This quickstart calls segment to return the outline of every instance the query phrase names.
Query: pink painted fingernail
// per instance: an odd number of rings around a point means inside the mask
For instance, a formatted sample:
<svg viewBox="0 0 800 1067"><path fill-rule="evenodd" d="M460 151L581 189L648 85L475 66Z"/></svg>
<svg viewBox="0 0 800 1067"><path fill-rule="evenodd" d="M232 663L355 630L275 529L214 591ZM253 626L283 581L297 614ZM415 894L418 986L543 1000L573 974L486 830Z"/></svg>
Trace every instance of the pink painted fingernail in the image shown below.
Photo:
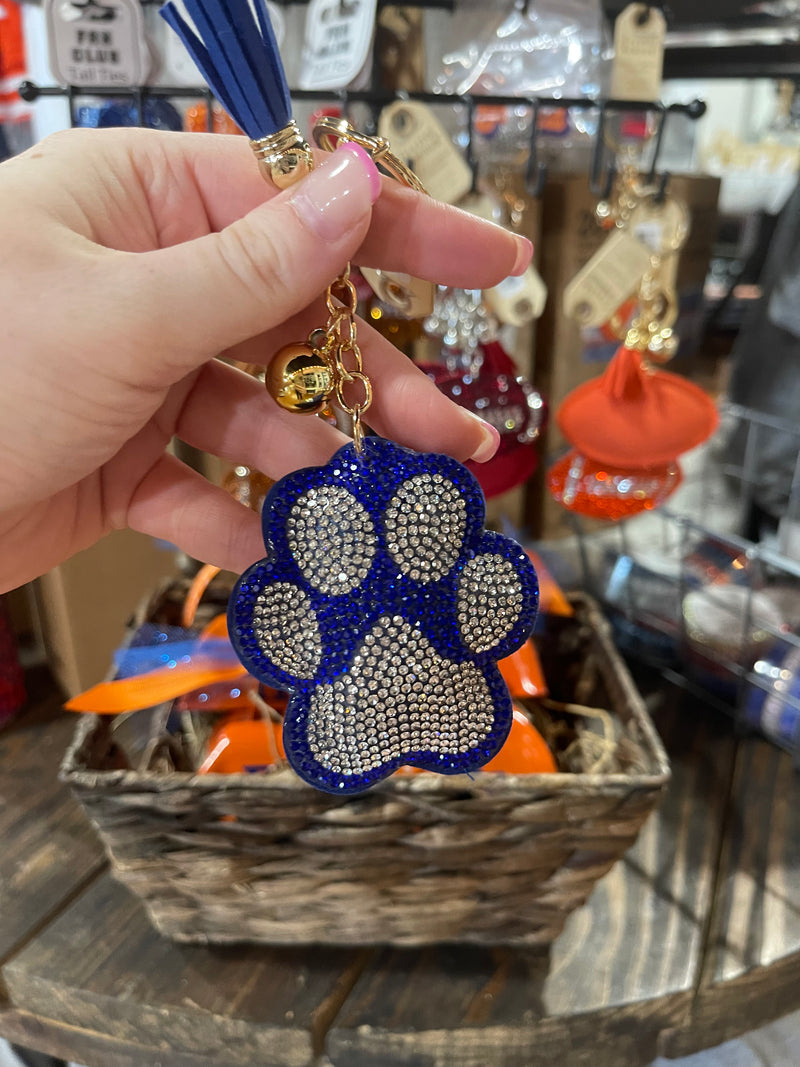
<svg viewBox="0 0 800 1067"><path fill-rule="evenodd" d="M479 424L481 432L481 440L478 446L469 458L473 462L483 463L493 458L499 447L501 439L499 431L493 426L468 409L462 409L463 413Z"/></svg>
<svg viewBox="0 0 800 1067"><path fill-rule="evenodd" d="M517 254L514 266L511 272L511 276L519 276L526 270L531 261L533 253L533 245L530 240L520 235L516 235L517 243Z"/></svg>
<svg viewBox="0 0 800 1067"><path fill-rule="evenodd" d="M360 159L366 170L370 181L371 197L372 204L376 201L381 192L382 184L380 174L372 158L364 148L354 142L345 142L338 147L342 150L352 152Z"/></svg>
<svg viewBox="0 0 800 1067"><path fill-rule="evenodd" d="M367 213L380 191L380 176L368 153L359 147L348 143L341 146L299 183L289 202L303 223L324 240L335 240L352 230Z"/></svg>

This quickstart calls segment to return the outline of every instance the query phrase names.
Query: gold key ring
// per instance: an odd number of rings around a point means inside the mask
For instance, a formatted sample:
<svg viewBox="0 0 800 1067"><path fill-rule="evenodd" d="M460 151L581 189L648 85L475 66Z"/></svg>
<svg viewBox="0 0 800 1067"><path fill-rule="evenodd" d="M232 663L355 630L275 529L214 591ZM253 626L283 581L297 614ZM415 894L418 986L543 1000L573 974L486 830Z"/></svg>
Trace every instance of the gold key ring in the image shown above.
<svg viewBox="0 0 800 1067"><path fill-rule="evenodd" d="M332 152L342 143L352 142L365 150L377 165L401 184L425 195L427 191L416 174L391 151L389 142L385 138L366 135L359 132L344 118L321 117L316 123L313 130L313 138L318 146L328 152ZM379 298L409 318L424 318L433 312L435 287L432 283L413 278L405 274L373 268L362 267L360 272Z"/></svg>
<svg viewBox="0 0 800 1067"><path fill-rule="evenodd" d="M352 142L363 148L371 157L376 164L381 166L387 173L402 184L422 193L427 193L416 174L397 157L390 149L389 142L383 138L366 135L359 132L344 118L326 117L318 119L313 129L313 137L319 148L332 153L343 142Z"/></svg>

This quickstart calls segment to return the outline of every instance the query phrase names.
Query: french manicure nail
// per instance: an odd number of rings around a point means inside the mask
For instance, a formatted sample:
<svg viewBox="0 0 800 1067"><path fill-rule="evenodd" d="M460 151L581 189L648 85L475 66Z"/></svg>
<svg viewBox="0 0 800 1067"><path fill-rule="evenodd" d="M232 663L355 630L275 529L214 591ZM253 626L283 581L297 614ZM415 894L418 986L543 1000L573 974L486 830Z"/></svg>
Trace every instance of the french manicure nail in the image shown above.
<svg viewBox="0 0 800 1067"><path fill-rule="evenodd" d="M374 203L380 194L382 186L380 174L372 158L366 150L360 145L353 142L345 142L338 147L342 150L350 152L356 155L363 165L369 178L370 184L370 192L371 202Z"/></svg>
<svg viewBox="0 0 800 1067"><path fill-rule="evenodd" d="M517 254L514 266L511 272L511 276L519 276L526 270L531 260L533 253L533 245L530 240L520 235L516 235L518 245L517 250Z"/></svg>
<svg viewBox="0 0 800 1067"><path fill-rule="evenodd" d="M480 443L469 458L472 462L484 463L491 459L497 451L501 440L499 431L493 426L474 413L466 409L461 410L480 425L482 437Z"/></svg>
<svg viewBox="0 0 800 1067"><path fill-rule="evenodd" d="M290 204L302 222L321 238L328 241L337 239L352 229L366 214L380 192L381 183L379 173L369 155L359 146L348 143L341 146L299 183L290 200Z"/></svg>

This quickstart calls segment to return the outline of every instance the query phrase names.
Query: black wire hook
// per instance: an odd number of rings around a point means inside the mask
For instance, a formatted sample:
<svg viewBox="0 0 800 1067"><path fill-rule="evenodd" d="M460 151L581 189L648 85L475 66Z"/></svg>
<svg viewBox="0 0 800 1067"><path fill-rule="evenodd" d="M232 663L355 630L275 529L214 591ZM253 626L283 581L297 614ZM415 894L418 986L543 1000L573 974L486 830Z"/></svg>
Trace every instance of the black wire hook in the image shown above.
<svg viewBox="0 0 800 1067"><path fill-rule="evenodd" d="M478 179L479 167L475 156L474 145L474 124L476 108L476 103L474 98L470 93L465 99L467 110L467 141L465 153L465 159L471 173L471 186L470 191L472 195L478 193Z"/></svg>
<svg viewBox="0 0 800 1067"><path fill-rule="evenodd" d="M614 161L606 168L605 159L606 144L605 139L605 125L607 109L607 103L604 99L599 105L598 126L595 136L592 153L590 177L590 190L594 196L601 200L607 199L610 195L616 175L616 166Z"/></svg>
<svg viewBox="0 0 800 1067"><path fill-rule="evenodd" d="M658 183L658 187L654 197L654 202L661 205L664 201L668 184L672 175L666 171L657 176L658 162L663 142L668 116L679 109L693 121L699 119L706 111L706 103L697 99L685 106L672 105L662 110L660 123L657 131L652 160L647 179L649 184Z"/></svg>
<svg viewBox="0 0 800 1067"><path fill-rule="evenodd" d="M137 116L137 125L143 128L147 126L145 107L145 91L143 85L137 85L134 90L134 97Z"/></svg>
<svg viewBox="0 0 800 1067"><path fill-rule="evenodd" d="M206 110L206 128L207 132L211 133L215 132L214 121L214 98L210 89L206 88L203 93L203 98L205 102Z"/></svg>
<svg viewBox="0 0 800 1067"><path fill-rule="evenodd" d="M668 115L668 109L662 109L660 112L660 119L656 133L654 142L653 155L647 178L649 184L655 181L658 162L662 146Z"/></svg>
<svg viewBox="0 0 800 1067"><path fill-rule="evenodd" d="M540 101L536 98L530 98L527 103L531 111L531 126L529 148L525 174L525 189L531 197L537 198L542 195L547 176L547 163L538 159L538 125L540 106Z"/></svg>

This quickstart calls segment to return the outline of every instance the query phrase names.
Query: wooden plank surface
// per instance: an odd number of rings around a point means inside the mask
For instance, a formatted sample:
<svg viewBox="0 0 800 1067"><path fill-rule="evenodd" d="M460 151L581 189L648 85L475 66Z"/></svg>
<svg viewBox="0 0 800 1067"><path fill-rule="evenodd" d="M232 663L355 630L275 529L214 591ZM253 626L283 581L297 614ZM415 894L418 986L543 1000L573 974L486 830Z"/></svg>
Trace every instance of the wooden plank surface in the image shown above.
<svg viewBox="0 0 800 1067"><path fill-rule="evenodd" d="M721 854L717 890L709 931L708 948L693 1010L691 1027L686 1031L664 1035L661 1048L670 1055L682 1055L719 1043L800 1007L800 774L793 768L791 758L762 739L751 737L739 743Z"/></svg>
<svg viewBox="0 0 800 1067"><path fill-rule="evenodd" d="M319 1051L325 1031L367 958L363 951L308 948L212 947L176 945L156 934L140 902L105 873L43 932L7 964L3 972L11 1007L71 1027L112 1038L118 1050L133 1046L170 1050L187 1061L241 1067L306 1067ZM88 1067L108 1067L106 1060L86 1058Z"/></svg>
<svg viewBox="0 0 800 1067"><path fill-rule="evenodd" d="M800 952L800 774L793 768L791 758L765 741L751 737L739 745L724 848L721 855L719 886L703 982L711 986L737 978L758 967L766 966Z"/></svg>
<svg viewBox="0 0 800 1067"><path fill-rule="evenodd" d="M547 1064L584 1064L589 1051L593 1067L635 1067L654 1058L660 1030L685 1024L700 971L704 934L708 924L724 808L731 779L735 746L728 724L687 705L674 690L652 712L673 761L673 780L660 811L649 821L635 846L598 886L586 906L574 913L548 956L515 950L431 949L421 953L386 949L367 966L328 1037L328 1054L336 1067L411 1065L421 1067L536 1067Z"/></svg>
<svg viewBox="0 0 800 1067"><path fill-rule="evenodd" d="M724 808L736 748L727 723L685 705L683 695L674 691L653 707L653 717L672 758L672 779L667 797L656 815L645 825L634 847L597 887L588 907L574 913L553 949L553 962L547 985L547 1009L552 1015L595 1010L691 991L698 975L705 929L711 905Z"/></svg>
<svg viewBox="0 0 800 1067"><path fill-rule="evenodd" d="M15 1044L69 1062L77 1062L94 1067L229 1067L229 1061L212 1060L206 1056L185 1055L160 1047L133 1042L124 1042L109 1036L23 1012L11 1009L0 1012L0 1035Z"/></svg>
<svg viewBox="0 0 800 1067"><path fill-rule="evenodd" d="M101 870L105 863L102 847L92 827L68 789L57 782L58 768L75 726L75 719L62 713L62 698L46 673L30 671L27 679L30 701L28 712L0 733L0 921L0 964L22 944Z"/></svg>

